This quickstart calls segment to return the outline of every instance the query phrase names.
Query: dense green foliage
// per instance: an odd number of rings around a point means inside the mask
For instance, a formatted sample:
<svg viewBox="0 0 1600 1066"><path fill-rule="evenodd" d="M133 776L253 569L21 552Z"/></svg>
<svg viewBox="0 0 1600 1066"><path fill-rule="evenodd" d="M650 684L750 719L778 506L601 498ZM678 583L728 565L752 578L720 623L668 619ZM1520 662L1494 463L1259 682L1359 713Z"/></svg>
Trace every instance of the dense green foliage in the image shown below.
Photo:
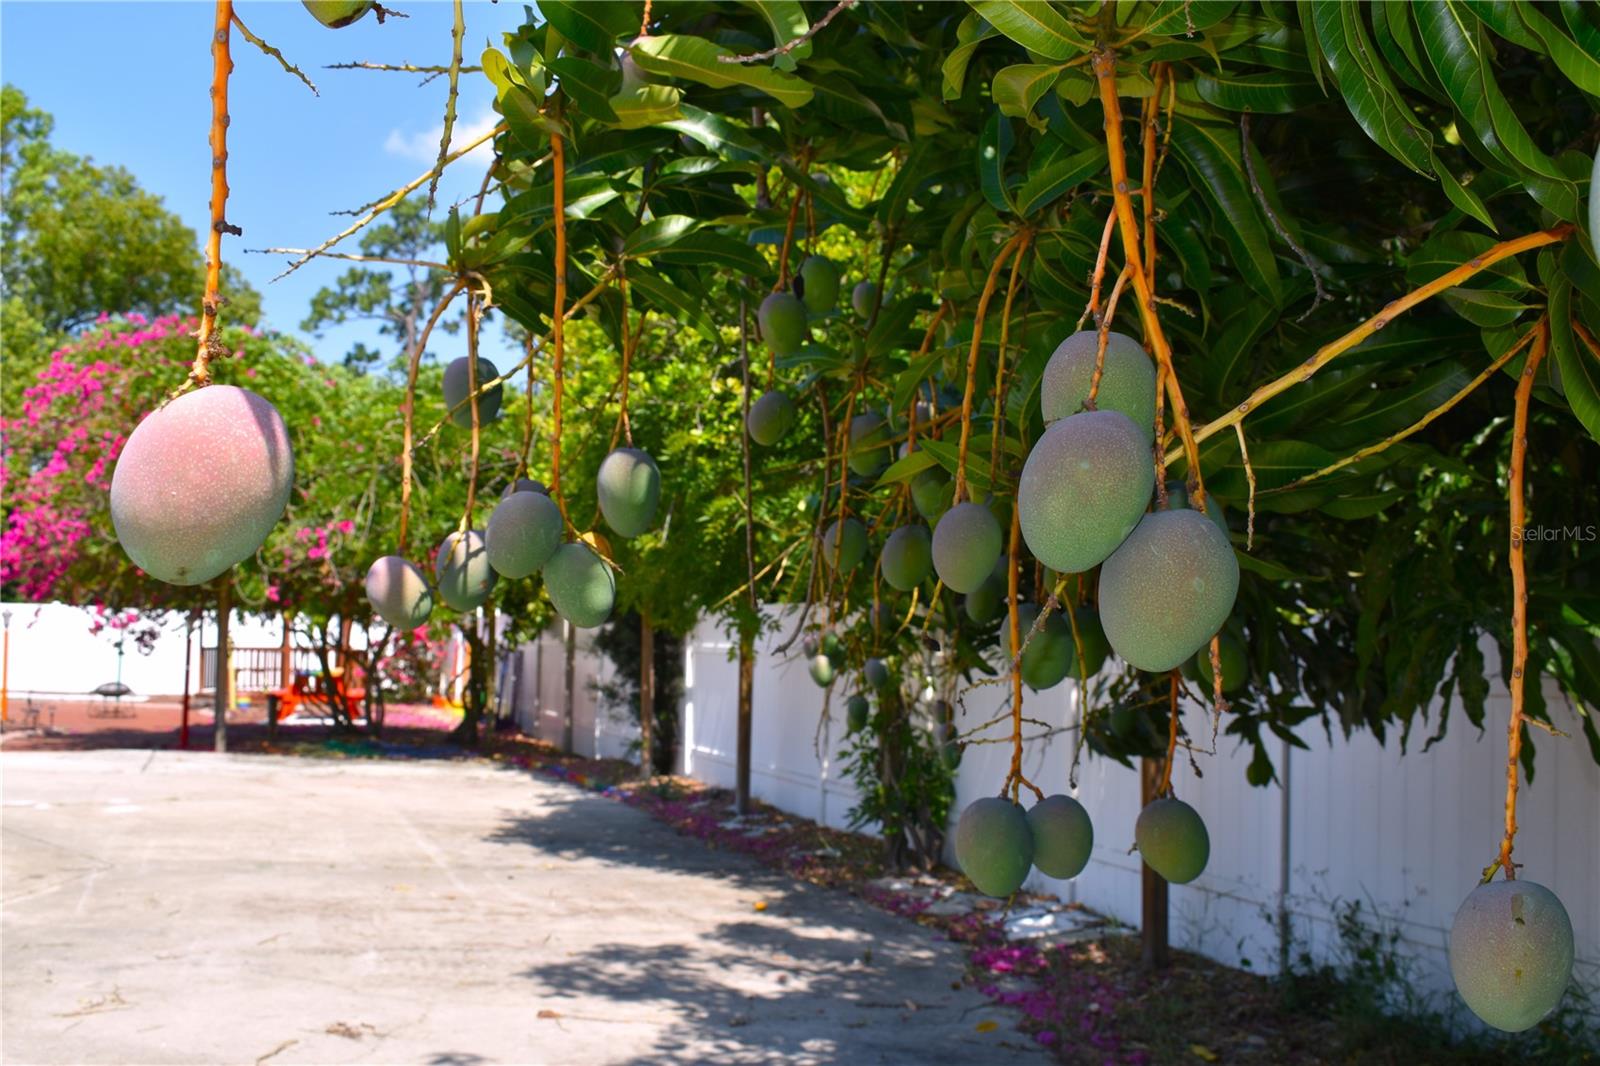
<svg viewBox="0 0 1600 1066"><path fill-rule="evenodd" d="M681 3L654 9L645 37L628 5L553 4L481 59L507 129L497 140L499 211L457 230L450 261L491 277L499 306L526 328L545 333L554 296L552 133L565 139L567 281L573 297L604 287L583 314L620 350L626 322L647 310L716 346L737 344L742 316L767 302L772 363L754 388L782 387L802 410L779 455L756 449L756 501L758 570L839 517L859 518L880 545L909 505L900 488L958 463L957 426L978 299L1003 241L1027 233L1015 286L1004 268L976 350L973 427L965 477L978 499L992 492L1002 532L1022 460L1043 430L1037 393L1042 366L1082 313L1110 204L1109 161L1091 53L1112 47L1132 184L1144 165L1142 103L1153 96L1155 290L1190 414L1197 425L1225 414L1399 297L1508 238L1582 220L1600 62L1600 22L1586 5L1227 3L854 5L794 48L748 63L722 60L794 42L825 10L821 4ZM1224 507L1243 578L1232 622L1249 653L1249 676L1225 724L1272 777L1264 738L1311 719L1406 738L1436 695L1459 696L1469 721L1482 723L1486 687L1479 637L1511 644L1504 471L1516 357L1446 411L1440 406L1542 319L1551 329L1530 434L1529 499L1540 529L1588 530L1600 513L1592 434L1600 428L1600 373L1575 324L1600 323L1600 273L1589 242L1559 230L1531 253L1504 259L1373 331L1317 374L1249 408L1242 419L1255 481L1253 536L1245 535L1251 491L1237 436L1227 426L1202 433L1205 485ZM825 625L858 620L852 648L922 662L914 637L925 626L943 634L937 688L994 668L991 634L969 630L955 598L920 585L916 607L863 569L842 575L812 564L810 590L761 592L817 601ZM1600 596L1580 561L1587 542L1571 535L1530 542L1532 666L1576 696L1577 725L1600 756L1600 738L1588 709L1600 701ZM808 314L803 338L770 297L816 252L827 255L862 306ZM865 414L883 418L894 444L918 417L917 445L880 475L839 471L841 429ZM1121 759L1158 750L1141 728L1116 733L1093 722L1090 744ZM1336 473L1300 480L1427 417L1429 425ZM794 508L794 459L809 454L819 490L806 509ZM645 444L662 468L664 508L677 478L707 476ZM1148 680L1130 670L1111 690L1112 702L1148 699ZM626 564L618 593L670 571ZM1114 319L1122 333L1144 334L1130 293ZM1024 594L1043 598L1042 573L1024 563ZM744 576L725 565L714 590L735 592ZM727 450L715 458L725 486L738 481ZM1106 290L1123 259L1113 239ZM1512 112L1507 94L1542 104ZM1530 682L1531 713L1549 715ZM933 311L947 312L921 348ZM1175 451L1171 475L1191 474ZM1093 579L1072 588L1092 602Z"/></svg>

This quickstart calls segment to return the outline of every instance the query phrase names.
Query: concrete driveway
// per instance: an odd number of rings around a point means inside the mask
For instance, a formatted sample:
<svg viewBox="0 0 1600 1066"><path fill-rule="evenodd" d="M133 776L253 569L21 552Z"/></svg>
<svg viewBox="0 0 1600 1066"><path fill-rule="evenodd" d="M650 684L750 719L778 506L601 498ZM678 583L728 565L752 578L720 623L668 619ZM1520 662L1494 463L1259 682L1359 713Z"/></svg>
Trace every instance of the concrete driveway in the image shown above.
<svg viewBox="0 0 1600 1066"><path fill-rule="evenodd" d="M11 1063L425 1063L452 1066L498 1063L976 1063L1048 1061L1006 1014L963 987L961 949L846 895L788 881L744 858L714 851L620 803L483 762L383 763L127 751L0 754L4 805L0 829L4 1062Z"/></svg>

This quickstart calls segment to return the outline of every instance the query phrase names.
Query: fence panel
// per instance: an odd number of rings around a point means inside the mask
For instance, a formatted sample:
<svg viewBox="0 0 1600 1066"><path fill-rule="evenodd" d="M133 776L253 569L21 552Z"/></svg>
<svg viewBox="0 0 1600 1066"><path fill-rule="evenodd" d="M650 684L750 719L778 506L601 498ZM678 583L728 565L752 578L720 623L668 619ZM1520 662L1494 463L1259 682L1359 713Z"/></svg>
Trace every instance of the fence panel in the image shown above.
<svg viewBox="0 0 1600 1066"><path fill-rule="evenodd" d="M1182 757L1173 775L1177 793L1201 812L1211 832L1212 854L1206 873L1189 885L1170 887L1173 945L1260 972L1276 972L1281 950L1325 960L1338 951L1336 916L1341 907L1360 900L1364 914L1400 931L1422 987L1449 990L1445 937L1456 907L1495 853L1504 791L1504 725L1510 710L1491 648L1486 649L1493 688L1487 729L1480 736L1454 707L1450 731L1426 753L1422 726L1403 756L1395 737L1385 749L1366 734L1327 737L1316 727L1301 731L1310 751L1281 746L1271 754L1287 786L1251 787L1244 776L1251 752L1222 733L1214 755L1196 754L1203 780ZM774 653L790 626L761 640L754 681L752 793L762 801L830 825L844 825L857 796L849 783L843 736L843 704L854 679L836 681L825 720L823 691L811 682L797 648L788 659ZM1600 773L1581 738L1555 740L1539 735L1536 778L1522 789L1517 857L1528 865L1523 875L1545 883L1567 902L1577 935L1580 980L1600 988ZM1027 746L1024 770L1044 791L1075 793L1094 818L1096 840L1090 866L1070 884L1034 874L1028 883L1136 926L1140 916L1140 861L1129 850L1140 805L1139 774L1108 759L1083 756L1075 791L1067 783L1075 732L1063 731ZM712 622L702 622L686 641L683 772L714 784L732 786L737 725L737 663L728 659L729 640ZM969 745L957 774L955 810L998 787L1010 758L1006 744ZM1077 686L1069 681L1046 693L1027 693L1025 713L1053 731L1077 725ZM958 727L967 730L998 715L1008 698L1004 685L971 688L959 702ZM1197 748L1211 748L1210 713L1193 706L1185 712L1184 727ZM1552 685L1546 695L1552 709L1567 705ZM1280 912L1286 916L1289 939L1280 938Z"/></svg>

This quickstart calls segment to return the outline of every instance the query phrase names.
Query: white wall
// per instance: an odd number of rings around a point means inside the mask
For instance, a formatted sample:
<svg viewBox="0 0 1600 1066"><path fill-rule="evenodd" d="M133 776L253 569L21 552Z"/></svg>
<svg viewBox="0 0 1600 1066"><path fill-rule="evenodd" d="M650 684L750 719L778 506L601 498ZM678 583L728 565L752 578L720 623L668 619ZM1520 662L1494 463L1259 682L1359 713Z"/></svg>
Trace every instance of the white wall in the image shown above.
<svg viewBox="0 0 1600 1066"><path fill-rule="evenodd" d="M1282 787L1253 788L1244 777L1250 754L1222 735L1215 756L1197 754L1203 781L1180 759L1173 786L1205 818L1213 845L1208 869L1195 883L1170 888L1170 935L1174 945L1259 972L1274 972L1278 966L1280 886L1284 887L1294 949L1326 960L1336 945L1333 903L1360 900L1369 919L1374 908L1399 929L1426 989L1449 989L1445 936L1456 908L1497 853L1501 830L1509 696L1499 684L1497 656L1486 641L1486 670L1492 681L1485 732L1480 736L1455 707L1448 736L1424 754L1425 725L1404 757L1393 738L1386 749L1367 735L1325 737L1319 725L1300 731L1310 749L1288 754L1288 803ZM1536 777L1521 790L1516 855L1524 878L1541 882L1562 897L1576 928L1579 979L1600 988L1600 770L1569 715L1567 741L1536 734ZM832 826L844 826L855 799L838 756L848 679L835 683L820 759L814 746L825 696L811 681L797 647L788 661L772 654L791 626L762 640L755 677L751 792L765 802ZM1137 772L1085 752L1075 793L1094 819L1096 841L1090 866L1070 885L1035 874L1028 884L1137 926L1140 915L1140 862L1128 853L1140 804ZM682 772L714 784L732 787L736 736L737 662L729 659L730 641L712 622L703 622L686 642ZM969 745L959 768L955 809L997 790L1009 761L1008 745ZM1064 732L1025 749L1025 773L1047 793L1067 790L1074 733ZM1077 685L1069 681L1048 692L1026 694L1025 714L1059 727L1076 723ZM970 689L959 703L958 727L965 730L994 716L1006 700L1004 685ZM1184 724L1199 746L1209 747L1210 715L1193 707ZM1546 699L1559 718L1568 704L1552 685ZM1272 754L1283 776L1286 745Z"/></svg>
<svg viewBox="0 0 1600 1066"><path fill-rule="evenodd" d="M106 627L98 635L90 633L94 615L90 609L64 604L5 603L0 608L11 611L9 671L9 689L13 695L28 693L55 696L84 694L102 684L117 680L118 668L116 644L123 633ZM137 696L174 696L184 691L185 613L165 612L143 616L159 623L162 632L149 655L142 654L131 639L125 645L121 670L123 680ZM234 646L277 647L282 642L281 622L235 614L230 617L230 640ZM197 626L191 666L192 686L198 686L202 645L216 646L216 627L211 620Z"/></svg>
<svg viewBox="0 0 1600 1066"><path fill-rule="evenodd" d="M557 622L535 640L510 653L517 660L507 680L514 680L509 693L503 693L521 731L561 747L565 733L565 624ZM585 757L628 758L632 747L638 741L639 729L628 714L601 705L597 688L613 674L609 660L592 650L593 631L578 629L575 634L572 751Z"/></svg>
<svg viewBox="0 0 1600 1066"><path fill-rule="evenodd" d="M846 827L858 796L845 775L841 759L845 729L843 701L848 694L843 685L836 685L824 720L823 693L811 679L797 642L789 659L777 656L774 649L792 632L793 612L767 609L767 617L781 623L758 642L753 694L751 792L761 800L836 828ZM729 789L734 786L737 736L738 669L737 645L712 621L706 620L685 641L685 694L681 720L682 773Z"/></svg>

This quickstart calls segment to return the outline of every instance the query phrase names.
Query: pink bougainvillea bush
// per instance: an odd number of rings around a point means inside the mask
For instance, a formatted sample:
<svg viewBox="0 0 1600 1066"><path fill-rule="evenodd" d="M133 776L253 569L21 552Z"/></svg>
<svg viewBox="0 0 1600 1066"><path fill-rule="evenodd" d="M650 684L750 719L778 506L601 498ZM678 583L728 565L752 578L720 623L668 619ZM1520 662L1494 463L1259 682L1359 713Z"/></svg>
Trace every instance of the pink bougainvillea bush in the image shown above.
<svg viewBox="0 0 1600 1066"><path fill-rule="evenodd" d="M5 523L0 532L0 586L6 599L39 602L59 599L105 604L88 582L84 562L103 554L110 524L105 502L114 463L133 426L163 395L159 381L181 379L184 358L170 341L187 335L192 325L179 315L150 320L138 314L121 320L103 316L91 332L54 352L24 393L21 409L0 419L0 489L6 501Z"/></svg>
<svg viewBox="0 0 1600 1066"><path fill-rule="evenodd" d="M107 498L114 465L133 428L183 383L194 353L194 319L179 316L105 315L71 342L54 351L24 390L19 408L0 416L0 489L7 503L0 533L0 596L13 601L74 603L113 611L208 607L215 603L214 587L178 588L151 579L131 563L116 541ZM367 551L367 535L387 536L387 514L374 513L372 483L395 463L385 438L398 417L395 387L320 363L295 340L239 325L221 331L229 357L212 364L216 380L257 390L276 405L289 424L296 455L305 459L287 514L257 556L233 569L234 602L240 609L274 613L282 610L337 610ZM193 462L204 465L212 457L197 453ZM322 428L336 418L339 431Z"/></svg>
<svg viewBox="0 0 1600 1066"><path fill-rule="evenodd" d="M139 619L160 611L216 610L218 585L179 587L155 581L132 564L117 541L109 510L109 489L115 464L133 428L183 384L194 353L194 320L184 316L104 316L52 354L23 390L21 404L0 416L0 488L6 503L0 531L0 596L9 601L71 603L92 609L91 626L127 629L136 639L159 631ZM247 613L292 616L296 631L325 648L340 649L371 617L362 582L372 558L397 550L403 385L387 377L319 361L298 341L274 333L233 325L220 332L229 357L212 362L215 381L256 390L276 406L288 425L296 462L296 479L286 512L255 556L236 565L228 574L233 609ZM468 478L458 441L437 434L416 449L408 554L428 571L429 554L443 532L456 527L465 504ZM454 618L441 611L432 633L394 635L376 667L388 690L419 694L439 668L438 640ZM478 497L506 481L516 466L516 427L509 418L491 429ZM501 614L517 632L535 631L545 618L536 586L502 596ZM417 394L417 423L424 429L444 415L435 366L429 366ZM354 645L376 643L387 629L380 622ZM202 451L195 464L214 461Z"/></svg>

